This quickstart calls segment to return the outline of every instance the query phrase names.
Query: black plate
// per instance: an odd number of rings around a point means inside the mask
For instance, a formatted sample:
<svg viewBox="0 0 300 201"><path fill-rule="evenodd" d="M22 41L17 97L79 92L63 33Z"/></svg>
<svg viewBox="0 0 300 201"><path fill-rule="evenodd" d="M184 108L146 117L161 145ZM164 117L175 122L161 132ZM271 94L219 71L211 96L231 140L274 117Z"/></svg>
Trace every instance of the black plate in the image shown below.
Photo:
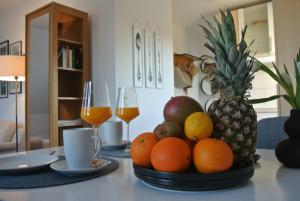
<svg viewBox="0 0 300 201"><path fill-rule="evenodd" d="M235 186L243 183L249 180L253 176L254 172L253 164L250 164L243 168L239 169L232 170L225 172L221 173L205 174L201 174L197 172L193 169L186 173L171 173L161 172L151 169L144 168L140 166L134 164L133 166L135 175L140 179L148 184L156 187L168 189L172 190L189 191L202 191L223 189Z"/></svg>

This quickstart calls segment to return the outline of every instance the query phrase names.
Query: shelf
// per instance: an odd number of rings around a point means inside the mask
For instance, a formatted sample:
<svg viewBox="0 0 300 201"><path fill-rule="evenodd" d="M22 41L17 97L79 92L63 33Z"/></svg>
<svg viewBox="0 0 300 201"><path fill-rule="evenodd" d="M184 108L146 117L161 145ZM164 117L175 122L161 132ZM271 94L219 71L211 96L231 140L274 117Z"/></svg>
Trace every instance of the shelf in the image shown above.
<svg viewBox="0 0 300 201"><path fill-rule="evenodd" d="M277 108L254 108L257 113L277 113L278 112Z"/></svg>
<svg viewBox="0 0 300 201"><path fill-rule="evenodd" d="M83 124L82 120L81 119L77 119L75 120L58 120L58 127L69 127L78 126L82 126Z"/></svg>
<svg viewBox="0 0 300 201"><path fill-rule="evenodd" d="M88 54L90 42L88 37L89 33L88 13L53 2L30 13L26 19L26 41L33 37L33 30L32 23L45 15L45 10L49 14L46 21L51 21L47 30L47 42L51 44L50 51L48 46L39 45L38 47L31 47L28 43L28 49L38 49L35 51L44 51L49 53L47 55L50 62L46 69L47 73L46 80L42 80L49 92L46 100L51 103L49 106L50 113L48 118L53 120L49 126L50 132L50 146L54 147L63 145L62 133L64 129L84 127L84 122L80 120L81 109L83 100L83 86L86 80L89 80L90 73L89 72L89 54ZM30 78L26 84L29 89L32 84ZM30 106L30 102L26 102L26 107ZM26 126L31 128L29 121ZM47 82L51 79L51 83ZM28 133L36 131L33 130Z"/></svg>
<svg viewBox="0 0 300 201"><path fill-rule="evenodd" d="M63 71L77 72L83 73L82 72L84 71L81 69L68 68L62 67L58 67L58 70Z"/></svg>
<svg viewBox="0 0 300 201"><path fill-rule="evenodd" d="M82 98L78 97L58 97L58 100L73 100L71 101L75 100L73 101L82 100Z"/></svg>
<svg viewBox="0 0 300 201"><path fill-rule="evenodd" d="M81 101L74 100L76 101L70 100L72 101L66 100L68 101L62 100L64 101L59 101L58 108L58 119L61 120L65 120L72 121L80 119L81 108L82 107L81 102Z"/></svg>
<svg viewBox="0 0 300 201"><path fill-rule="evenodd" d="M201 60L201 58L187 53L180 54L174 53L174 56L183 57L193 61L197 61Z"/></svg>
<svg viewBox="0 0 300 201"><path fill-rule="evenodd" d="M58 41L66 43L78 45L82 45L82 42L71 40L60 38L58 38Z"/></svg>

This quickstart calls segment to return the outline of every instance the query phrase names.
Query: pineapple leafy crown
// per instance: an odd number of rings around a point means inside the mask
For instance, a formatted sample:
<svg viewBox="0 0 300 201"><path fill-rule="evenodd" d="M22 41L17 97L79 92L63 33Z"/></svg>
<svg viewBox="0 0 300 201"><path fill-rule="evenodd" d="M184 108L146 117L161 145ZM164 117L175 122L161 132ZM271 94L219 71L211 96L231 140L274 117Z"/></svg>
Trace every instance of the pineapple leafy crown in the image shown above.
<svg viewBox="0 0 300 201"><path fill-rule="evenodd" d="M250 50L249 48L253 42L248 46L245 40L245 35L247 28L247 24L241 32L241 39L240 43L237 43L237 39L233 16L228 9L226 14L220 9L221 17L221 22L215 17L211 20L207 20L206 18L202 17L208 26L198 25L204 30L205 37L208 41L203 45L207 48L213 53L214 57L212 57L216 64L213 73L216 80L220 88L221 96L225 97L244 98L249 96L248 90L252 88L252 81L254 77L251 71L253 64L254 60L250 56Z"/></svg>

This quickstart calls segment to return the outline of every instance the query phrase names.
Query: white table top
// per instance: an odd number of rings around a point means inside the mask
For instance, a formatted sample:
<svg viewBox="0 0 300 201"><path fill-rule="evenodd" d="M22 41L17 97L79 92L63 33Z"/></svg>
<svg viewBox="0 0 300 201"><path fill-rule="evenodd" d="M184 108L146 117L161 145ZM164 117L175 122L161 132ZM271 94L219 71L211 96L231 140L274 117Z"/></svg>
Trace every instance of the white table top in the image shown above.
<svg viewBox="0 0 300 201"><path fill-rule="evenodd" d="M258 153L262 155L262 158L256 166L254 175L249 182L240 186L224 190L201 192L173 192L157 189L147 186L138 180L134 175L132 165L130 159L118 159L119 163L119 167L115 172L98 178L83 182L61 186L45 188L17 190L6 190L0 189L0 200L7 201L97 201L170 201L180 201L184 200L191 201L199 201L203 200L216 201L236 201L240 200L247 201L291 201L300 200L299 186L300 184L300 169L291 169L284 167L276 160L273 150L258 150ZM46 149L41 152L50 153L52 149ZM61 152L61 149L55 148ZM33 153L40 153L40 151Z"/></svg>

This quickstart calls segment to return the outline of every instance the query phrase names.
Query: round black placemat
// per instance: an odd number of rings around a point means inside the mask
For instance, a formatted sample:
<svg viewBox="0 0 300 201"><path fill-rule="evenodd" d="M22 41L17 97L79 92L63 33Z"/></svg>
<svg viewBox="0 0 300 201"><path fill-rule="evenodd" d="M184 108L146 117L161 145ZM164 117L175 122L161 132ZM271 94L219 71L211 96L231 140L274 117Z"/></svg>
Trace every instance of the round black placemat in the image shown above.
<svg viewBox="0 0 300 201"><path fill-rule="evenodd" d="M75 183L91 179L102 176L111 172L118 168L118 163L115 159L103 158L111 162L108 166L97 172L93 174L81 176L64 176L56 172L49 167L40 171L31 174L19 175L0 175L0 189L16 189L37 188L55 186L63 185L68 184Z"/></svg>

